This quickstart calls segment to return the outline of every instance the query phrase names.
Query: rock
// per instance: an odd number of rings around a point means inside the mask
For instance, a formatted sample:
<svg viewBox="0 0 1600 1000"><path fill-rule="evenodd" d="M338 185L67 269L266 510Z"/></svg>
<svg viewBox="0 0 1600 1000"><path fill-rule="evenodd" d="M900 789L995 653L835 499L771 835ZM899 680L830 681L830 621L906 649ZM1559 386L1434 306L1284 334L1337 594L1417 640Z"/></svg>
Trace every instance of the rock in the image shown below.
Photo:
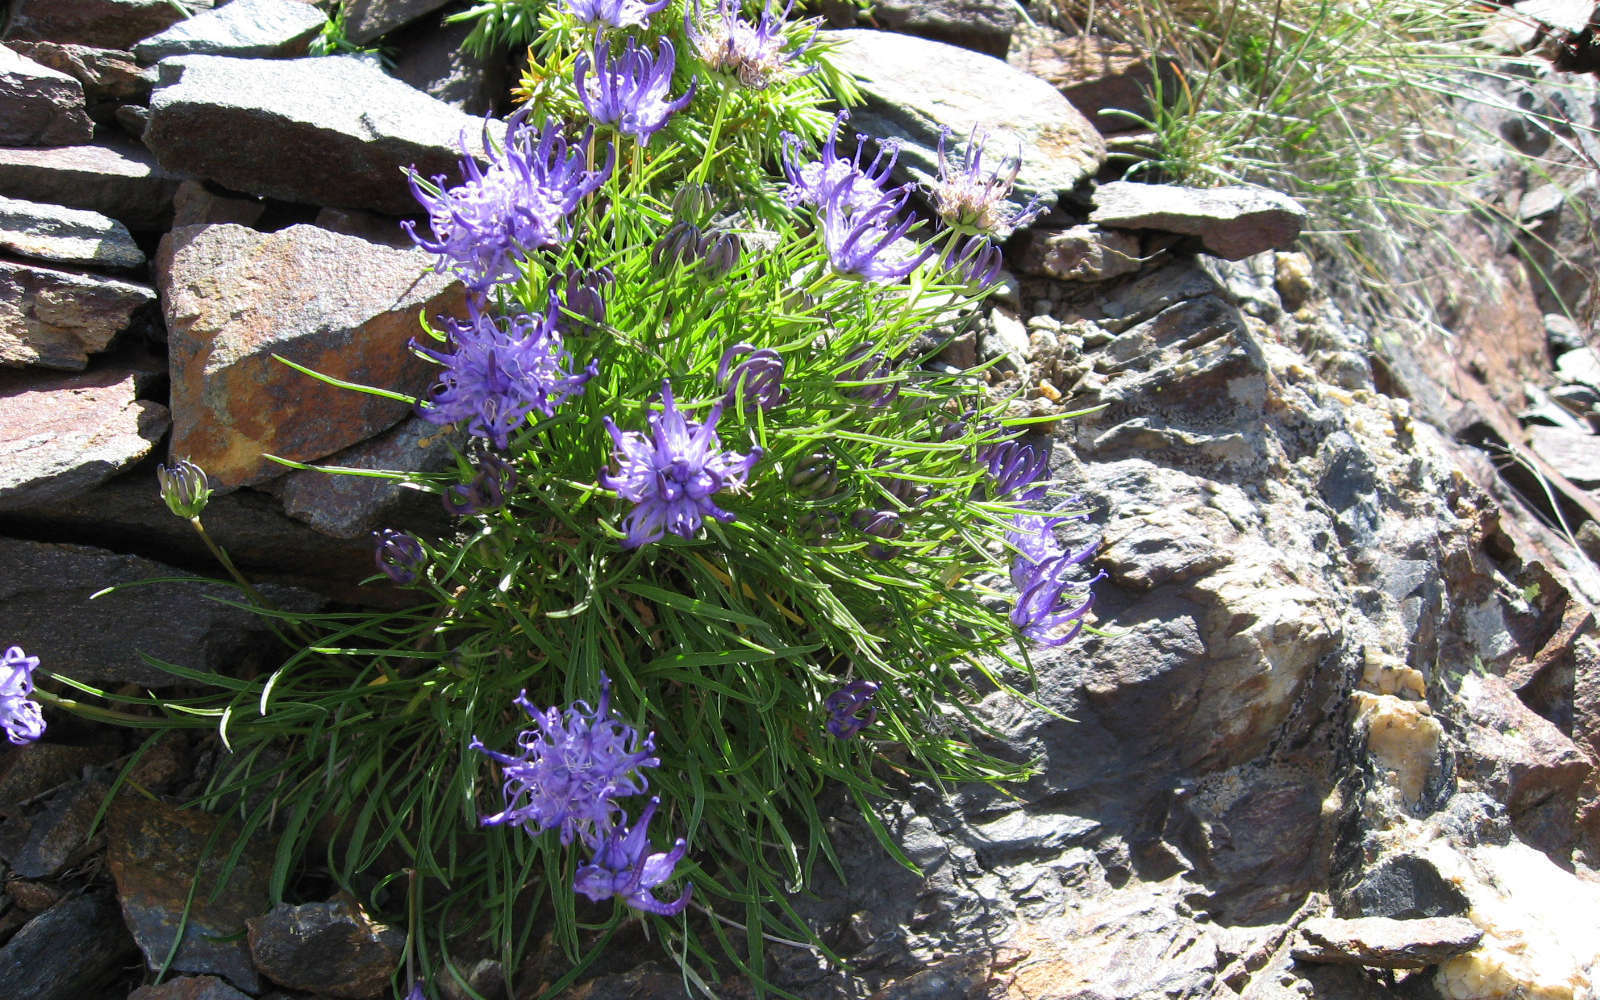
<svg viewBox="0 0 1600 1000"><path fill-rule="evenodd" d="M853 113L852 126L864 133L903 141L896 175L926 184L937 175L937 148L942 128L950 128L955 147L962 149L975 126L992 133L987 162L1012 153L1015 143L1020 143L1022 163L1011 199L1019 206L1036 195L1052 206L1059 195L1095 173L1105 158L1104 142L1091 125L1052 86L988 56L906 35L856 29L823 32L820 37L838 44L830 60L842 71L854 74L867 103ZM993 100L998 92L1008 96L1002 105Z"/></svg>
<svg viewBox="0 0 1600 1000"><path fill-rule="evenodd" d="M474 28L471 22L441 23L429 18L413 25L390 39L401 50L393 69L394 75L413 87L471 115L484 116L497 108L508 91L508 61L497 47L481 57L465 48L465 40Z"/></svg>
<svg viewBox="0 0 1600 1000"><path fill-rule="evenodd" d="M166 229L172 219L174 195L181 179L160 167L142 146L108 134L92 144L44 149L0 149L0 197L48 203L101 213L135 230Z"/></svg>
<svg viewBox="0 0 1600 1000"><path fill-rule="evenodd" d="M250 1000L249 995L241 992L228 985L224 980L214 976L180 976L157 985L139 987L128 994L127 1000Z"/></svg>
<svg viewBox="0 0 1600 1000"><path fill-rule="evenodd" d="M1298 252L1283 252L1274 255L1274 286L1284 309L1289 312L1296 312L1307 304L1317 292L1312 262L1306 254Z"/></svg>
<svg viewBox="0 0 1600 1000"><path fill-rule="evenodd" d="M367 241L396 249L409 250L417 245L399 226L393 217L346 209L323 208L318 212L312 224L321 229L356 237Z"/></svg>
<svg viewBox="0 0 1600 1000"><path fill-rule="evenodd" d="M1527 427L1532 450L1569 480L1581 486L1592 487L1600 484L1600 437L1588 431L1568 427L1533 424Z"/></svg>
<svg viewBox="0 0 1600 1000"><path fill-rule="evenodd" d="M68 499L90 489L148 455L170 426L166 407L139 397L140 373L127 368L110 366L79 374L63 375L0 371L0 510Z"/></svg>
<svg viewBox="0 0 1600 1000"><path fill-rule="evenodd" d="M124 800L115 801L107 817L107 861L117 886L123 917L151 969L162 968L175 940L180 941L170 965L175 971L217 974L248 994L263 990L243 937L248 919L267 911L272 854L269 847L248 841L225 882L222 878L224 865L240 834L232 825L197 810L176 809L159 802ZM212 838L220 823L220 836Z"/></svg>
<svg viewBox="0 0 1600 1000"><path fill-rule="evenodd" d="M345 6L345 34L353 42L362 45L444 6L450 0L351 0Z"/></svg>
<svg viewBox="0 0 1600 1000"><path fill-rule="evenodd" d="M1382 917L1402 920L1463 915L1469 904L1461 890L1443 877L1434 863L1425 856L1400 852L1384 858L1363 873L1358 881L1338 895L1338 915L1342 917Z"/></svg>
<svg viewBox="0 0 1600 1000"><path fill-rule="evenodd" d="M1101 185L1095 190L1090 222L1109 228L1153 230L1197 237L1207 252L1228 260L1238 260L1266 250L1287 250L1292 246L1307 218L1304 209L1287 196L1263 188L1236 186L1203 189L1118 181Z"/></svg>
<svg viewBox="0 0 1600 1000"><path fill-rule="evenodd" d="M5 36L9 40L40 40L126 50L145 37L158 33L188 16L187 11L212 7L211 0L186 0L184 7L165 0L14 0Z"/></svg>
<svg viewBox="0 0 1600 1000"><path fill-rule="evenodd" d="M1559 354L1556 358L1556 375L1564 381L1585 385L1600 390L1600 359L1593 350L1586 346Z"/></svg>
<svg viewBox="0 0 1600 1000"><path fill-rule="evenodd" d="M71 785L51 796L37 811L26 817L14 817L0 828L0 854L14 874L28 879L52 878L86 855L90 828L109 790L107 786L92 781Z"/></svg>
<svg viewBox="0 0 1600 1000"><path fill-rule="evenodd" d="M1312 919L1301 925L1292 952L1295 959L1305 962L1358 965L1377 968L1418 969L1438 964L1473 948L1484 935L1471 921L1461 917L1440 917L1400 920L1378 917L1354 919L1326 918Z"/></svg>
<svg viewBox="0 0 1600 1000"><path fill-rule="evenodd" d="M141 61L154 62L171 56L197 54L263 58L299 56L305 53L311 40L327 25L327 18L313 6L296 0L232 0L224 5L202 12L136 44L132 50Z"/></svg>
<svg viewBox="0 0 1600 1000"><path fill-rule="evenodd" d="M128 135L142 140L149 121L149 108L143 105L119 105L115 110L113 118L118 127Z"/></svg>
<svg viewBox="0 0 1600 1000"><path fill-rule="evenodd" d="M0 567L7 573L0 583L0 609L7 623L8 638L50 664L49 669L88 683L167 689L182 681L145 661L144 656L193 669L213 670L271 655L260 643L267 627L250 612L219 603L242 600L236 588L185 573L169 565L85 546L0 539ZM303 592L267 583L261 587L266 599L291 610L315 610L321 602ZM128 585L113 593L93 596L112 585ZM149 583L157 578L184 582Z"/></svg>
<svg viewBox="0 0 1600 1000"><path fill-rule="evenodd" d="M1588 29L1595 12L1594 5L1588 0L1519 0L1510 6L1519 15L1533 20L1546 27L1573 35L1580 35Z"/></svg>
<svg viewBox="0 0 1600 1000"><path fill-rule="evenodd" d="M0 146L50 146L71 145L89 141L94 125L87 115L82 85L72 77L26 58L4 45L0 45Z"/></svg>
<svg viewBox="0 0 1600 1000"><path fill-rule="evenodd" d="M173 198L173 230L187 227L227 223L250 227L257 224L267 209L263 200L212 193L202 182L187 180L180 184Z"/></svg>
<svg viewBox="0 0 1600 1000"><path fill-rule="evenodd" d="M97 212L0 197L0 249L17 255L70 266L127 269L140 268L146 259L124 225Z"/></svg>
<svg viewBox="0 0 1600 1000"><path fill-rule="evenodd" d="M1144 128L1140 119L1149 117L1151 112L1149 95L1154 82L1150 60L1135 46L1100 36L1085 34L1019 50L1009 61L1019 69L1043 79L1055 87L1105 136Z"/></svg>
<svg viewBox="0 0 1600 1000"><path fill-rule="evenodd" d="M280 904L263 916L248 920L248 935L251 954L260 973L280 985L334 997L364 1000L384 994L395 969L402 957L406 934L398 928L374 923L352 897L342 895L329 902L299 905Z"/></svg>
<svg viewBox="0 0 1600 1000"><path fill-rule="evenodd" d="M155 72L138 64L129 52L53 42L14 40L6 43L8 47L35 62L73 77L82 86L87 114L95 122L108 125L112 122L116 105L147 102Z"/></svg>
<svg viewBox="0 0 1600 1000"><path fill-rule="evenodd" d="M275 353L329 376L412 394L422 393L432 381L432 368L408 351L420 311L432 316L465 310L462 285L429 270L429 258L419 250L399 251L302 225L266 235L231 224L178 230L163 240L157 262L172 363L173 456L187 456L206 469L214 487L224 489L265 481L283 472L266 454L302 461L318 460L397 423L409 410L403 403L325 385L274 360ZM318 415L316 420L285 419L286 411Z"/></svg>
<svg viewBox="0 0 1600 1000"><path fill-rule="evenodd" d="M413 164L421 175L456 175L462 136L477 136L484 123L391 78L366 60L346 57L263 61L216 56L184 56L162 61L144 140L165 167L213 180L233 190L320 205L367 209L403 216L418 209L400 172Z"/></svg>
<svg viewBox="0 0 1600 1000"><path fill-rule="evenodd" d="M134 948L108 893L92 892L61 901L23 926L0 951L0 1000L75 1000L104 994L98 992L115 978Z"/></svg>
<svg viewBox="0 0 1600 1000"><path fill-rule="evenodd" d="M272 488L288 514L333 537L365 540L373 530L397 523L415 528L431 522L445 529L442 505L433 493L416 490L397 480L300 470L287 474ZM413 472L437 472L454 467L454 453L466 447L465 436L414 417L386 432L329 457L323 464L335 467Z"/></svg>
<svg viewBox="0 0 1600 1000"><path fill-rule="evenodd" d="M0 754L0 813L9 812L25 802L78 778L86 767L103 764L117 755L118 747L105 745L76 746L46 741L34 744L27 754Z"/></svg>
<svg viewBox="0 0 1600 1000"><path fill-rule="evenodd" d="M1035 230L1030 232L1018 268L1025 274L1051 277L1069 281L1096 282L1135 273L1144 266L1138 238L1130 234L1086 225L1060 230Z"/></svg>
<svg viewBox="0 0 1600 1000"><path fill-rule="evenodd" d="M118 333L128 328L137 311L156 302L155 290L145 285L111 278L15 264L0 259L0 366L34 365L67 370L81 370L86 367L88 356L104 350Z"/></svg>
<svg viewBox="0 0 1600 1000"><path fill-rule="evenodd" d="M1586 346L1582 330L1572 318L1560 313L1547 313L1543 317L1547 341L1551 356L1556 357L1570 351L1581 350Z"/></svg>
<svg viewBox="0 0 1600 1000"><path fill-rule="evenodd" d="M1018 18L1018 8L1006 0L881 0L872 7L872 17L883 29L921 37L984 53L1001 59L1005 58Z"/></svg>
<svg viewBox="0 0 1600 1000"><path fill-rule="evenodd" d="M1392 695L1377 695L1359 691L1354 693L1355 725L1366 733L1366 747L1380 771L1387 786L1392 789L1402 809L1419 807L1436 768L1443 728L1426 703L1417 703Z"/></svg>

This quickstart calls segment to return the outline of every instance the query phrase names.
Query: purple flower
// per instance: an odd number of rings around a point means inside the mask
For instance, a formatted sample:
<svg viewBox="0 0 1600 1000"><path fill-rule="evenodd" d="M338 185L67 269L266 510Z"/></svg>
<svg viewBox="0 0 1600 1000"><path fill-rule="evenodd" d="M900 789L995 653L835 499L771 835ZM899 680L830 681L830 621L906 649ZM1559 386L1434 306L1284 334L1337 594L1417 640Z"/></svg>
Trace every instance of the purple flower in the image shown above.
<svg viewBox="0 0 1600 1000"><path fill-rule="evenodd" d="M445 367L427 401L418 404L419 415L438 426L466 420L469 433L492 441L496 448L506 449L511 432L521 426L531 412L549 416L569 396L581 393L585 383L598 372L595 362L579 373L570 371L571 359L556 329L560 316L559 302L552 291L548 311L540 316L520 315L497 319L469 301L469 321L447 320L447 331L456 349L447 354L412 343L415 350Z"/></svg>
<svg viewBox="0 0 1600 1000"><path fill-rule="evenodd" d="M609 40L598 42L592 62L588 53L581 53L574 64L574 82L581 101L595 122L612 125L622 132L633 135L643 144L666 124L668 118L688 104L694 93L695 83L676 101L667 100L675 65L675 51L670 41L663 38L654 57L630 37L624 50L612 58Z"/></svg>
<svg viewBox="0 0 1600 1000"><path fill-rule="evenodd" d="M1021 154L1001 160L997 169L985 171L982 156L989 136L980 136L976 125L970 134L966 152L959 167L954 167L947 156L945 147L949 134L948 127L942 132L939 144L939 176L929 189L935 210L952 229L968 233L994 234L1003 238L1016 229L1026 226L1041 214L1046 206L1037 196L1020 209L1006 201L1020 170Z"/></svg>
<svg viewBox="0 0 1600 1000"><path fill-rule="evenodd" d="M537 725L521 732L516 740L521 753L513 757L487 749L475 736L468 746L502 764L505 810L480 820L485 825L514 825L535 833L559 827L564 845L580 835L591 846L607 842L621 808L613 799L643 793L648 785L639 768L660 766L654 755L653 734L640 738L636 729L610 715L610 680L602 673L600 700L595 708L580 700L564 710L552 707L541 711L529 702L524 691L515 701Z"/></svg>
<svg viewBox="0 0 1600 1000"><path fill-rule="evenodd" d="M885 196L884 183L898 158L898 144L878 140L879 152L865 169L861 165L866 139L858 136L854 158L842 158L837 151L838 132L842 123L848 120L848 112L841 111L837 115L818 161L801 162L800 139L791 133L781 135L784 146L782 165L789 182L784 198L790 203L821 207L832 192L853 208L864 210L882 201Z"/></svg>
<svg viewBox="0 0 1600 1000"><path fill-rule="evenodd" d="M648 22L648 18L666 7L669 0L659 0L655 3L649 3L642 0L561 0L561 7L580 21L592 25L600 25L613 28L623 28L631 26L644 27Z"/></svg>
<svg viewBox="0 0 1600 1000"><path fill-rule="evenodd" d="M21 647L11 646L0 657L0 727L4 728L9 741L16 745L25 745L38 739L46 727L39 704L29 699L35 688L32 674L39 664L39 658L26 655Z"/></svg>
<svg viewBox="0 0 1600 1000"><path fill-rule="evenodd" d="M687 845L683 838L678 838L669 852L649 853L648 825L659 805L659 798L652 798L635 823L628 827L614 826L596 847L594 857L576 871L573 889L597 903L616 896L633 909L665 916L677 915L686 907L692 892L692 885L686 885L681 895L673 902L665 903L656 898L651 890L671 879L676 865L686 853Z"/></svg>
<svg viewBox="0 0 1600 1000"><path fill-rule="evenodd" d="M717 374L717 382L725 388L724 406L754 406L766 412L788 401L788 393L782 384L785 367L782 357L777 351L767 348L755 349L752 345L740 343L730 347L721 358ZM729 371L733 360L744 354L748 356Z"/></svg>
<svg viewBox="0 0 1600 1000"><path fill-rule="evenodd" d="M877 683L864 680L856 680L831 694L825 701L824 706L831 716L825 727L830 734L841 740L850 738L875 721L878 712L871 702L881 687Z"/></svg>
<svg viewBox="0 0 1600 1000"><path fill-rule="evenodd" d="M472 157L462 160L463 184L443 191L444 176L435 177L432 184L424 184L414 171L408 172L413 195L429 214L433 240L419 238L411 221L400 223L421 249L437 254L475 291L485 291L499 281L518 278L516 264L534 249L561 244L569 234L567 218L582 198L599 188L614 166L615 150L608 145L608 160L601 170L587 170L583 147L589 144L592 132L571 148L562 136L560 122L548 120L536 140L523 109L509 119L504 149L493 150L485 133L484 143L490 166L482 169Z"/></svg>
<svg viewBox="0 0 1600 1000"><path fill-rule="evenodd" d="M700 58L712 71L730 73L749 89L762 90L787 75L790 65L803 54L815 38L815 32L797 51L785 53L784 24L794 6L795 0L789 0L781 11L774 14L772 0L766 0L760 18L752 25L739 16L742 5L734 0L720 0L707 21L697 28L696 23L702 21L699 0L693 0L692 7L685 10L685 33Z"/></svg>
<svg viewBox="0 0 1600 1000"><path fill-rule="evenodd" d="M891 510L859 509L852 517L851 523L853 527L871 537L891 541L900 538L904 532L904 523L899 514ZM885 560L893 558L898 553L898 547L877 542L871 542L863 550L870 558Z"/></svg>
<svg viewBox="0 0 1600 1000"><path fill-rule="evenodd" d="M502 506L506 492L515 488L517 477L514 467L506 460L492 453L485 453L475 462L476 472L470 483L455 483L447 486L442 495L443 504L447 512L456 516L466 516Z"/></svg>
<svg viewBox="0 0 1600 1000"><path fill-rule="evenodd" d="M609 417L602 419L615 444L618 475L601 474L598 482L636 505L627 518L624 547L633 548L660 540L668 530L685 538L697 534L706 516L725 522L735 516L717 506L711 497L725 488L739 489L763 451L755 446L746 455L723 451L715 429L723 408L721 403L714 405L705 423L690 422L675 404L669 383L663 382L663 410L648 417L650 433L622 432Z"/></svg>
<svg viewBox="0 0 1600 1000"><path fill-rule="evenodd" d="M596 333L603 329L608 313L606 299L616 280L611 268L605 267L589 270L570 267L564 275L564 283L556 285L562 290L561 313L556 322L564 332L576 335Z"/></svg>
<svg viewBox="0 0 1600 1000"><path fill-rule="evenodd" d="M952 244L942 260L942 266L952 277L981 290L994 283L1000 273L1003 263L1002 251L986 236L972 236L959 246Z"/></svg>
<svg viewBox="0 0 1600 1000"><path fill-rule="evenodd" d="M993 485L993 496L999 499L1012 498L1024 501L1035 501L1045 499L1045 487L1038 482L1048 470L1049 448L1015 440L1006 440L986 450L986 462Z"/></svg>
<svg viewBox="0 0 1600 1000"><path fill-rule="evenodd" d="M1036 644L1051 647L1063 645L1076 636L1083 626L1083 617L1093 603L1092 585L1104 576L1103 572L1085 581L1070 581L1073 570L1093 554L1094 546L1088 546L1076 553L1068 553L1055 538L1053 526L1068 518L1019 512L1006 539L1018 550L1011 567L1011 580L1019 595L1010 619L1027 639Z"/></svg>
<svg viewBox="0 0 1600 1000"><path fill-rule="evenodd" d="M426 554L419 540L411 534L395 529L385 529L372 533L375 550L374 555L376 566L397 584L407 585L415 582L421 569L426 561Z"/></svg>
<svg viewBox="0 0 1600 1000"><path fill-rule="evenodd" d="M823 192L823 200L818 209L825 244L833 271L881 284L902 280L935 252L932 246L924 247L919 254L905 237L917 221L910 214L900 216L910 195L908 190L897 195L881 195L877 201L862 207L856 179L847 176L837 181Z"/></svg>

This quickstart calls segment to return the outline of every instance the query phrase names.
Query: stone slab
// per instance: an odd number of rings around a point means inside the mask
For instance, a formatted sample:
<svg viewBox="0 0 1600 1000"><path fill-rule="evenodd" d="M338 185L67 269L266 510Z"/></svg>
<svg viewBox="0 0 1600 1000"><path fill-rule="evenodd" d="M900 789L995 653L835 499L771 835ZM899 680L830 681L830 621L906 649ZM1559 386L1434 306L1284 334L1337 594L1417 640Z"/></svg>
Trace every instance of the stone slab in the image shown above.
<svg viewBox="0 0 1600 1000"><path fill-rule="evenodd" d="M1107 228L1160 231L1196 237L1207 252L1229 260L1238 260L1266 250L1290 250L1306 220L1306 211L1288 196L1263 188L1244 186L1199 188L1118 181L1097 186L1089 221Z"/></svg>
<svg viewBox="0 0 1600 1000"><path fill-rule="evenodd" d="M202 54L263 58L304 55L311 41L327 25L327 19L316 7L298 0L232 0L227 4L198 14L136 44L133 50L140 60L150 62L177 55Z"/></svg>
<svg viewBox="0 0 1600 1000"><path fill-rule="evenodd" d="M0 252L67 266L126 270L140 268L145 262L144 255L125 226L110 217L92 211L4 197L0 197Z"/></svg>
<svg viewBox="0 0 1600 1000"><path fill-rule="evenodd" d="M89 356L106 349L116 334L127 328L139 309L156 303L155 290L147 285L96 275L81 274L0 260L0 368L33 365L72 371L85 369Z"/></svg>
<svg viewBox="0 0 1600 1000"><path fill-rule="evenodd" d="M181 177L161 167L144 147L108 131L89 144L42 149L0 148L0 196L59 205L101 213L134 230L165 229L172 221L174 196Z"/></svg>
<svg viewBox="0 0 1600 1000"><path fill-rule="evenodd" d="M93 133L93 124L87 113L83 86L73 77L24 57L5 45L0 45L0 145L23 146L47 146L70 145L87 141Z"/></svg>

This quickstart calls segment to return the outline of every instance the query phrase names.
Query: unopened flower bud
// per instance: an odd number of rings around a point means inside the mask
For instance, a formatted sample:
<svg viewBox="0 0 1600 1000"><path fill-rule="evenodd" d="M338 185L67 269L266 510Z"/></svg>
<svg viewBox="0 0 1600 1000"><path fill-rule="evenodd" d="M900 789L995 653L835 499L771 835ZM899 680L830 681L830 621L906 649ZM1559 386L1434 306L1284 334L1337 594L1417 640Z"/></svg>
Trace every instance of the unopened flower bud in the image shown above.
<svg viewBox="0 0 1600 1000"><path fill-rule="evenodd" d="M174 515L187 519L198 517L206 506L211 492L206 475L200 467L186 458L170 466L164 465L158 466L157 472L160 494L169 509Z"/></svg>
<svg viewBox="0 0 1600 1000"><path fill-rule="evenodd" d="M738 266L741 255L741 246L737 236L731 233L714 233L706 236L701 242L700 249L701 268L704 275L711 278L720 278L725 276Z"/></svg>
<svg viewBox="0 0 1600 1000"><path fill-rule="evenodd" d="M606 297L615 281L614 273L607 267L592 270L571 268L566 272L562 297L562 311L557 322L564 332L579 335L597 332L604 326L607 315Z"/></svg>
<svg viewBox="0 0 1600 1000"><path fill-rule="evenodd" d="M736 344L725 351L719 363L717 381L726 389L725 406L734 407L740 405L757 407L764 411L769 411L787 401L788 395L782 384L785 367L781 355L769 348L754 349L750 344ZM745 354L749 356L729 371L734 359Z"/></svg>
<svg viewBox="0 0 1600 1000"><path fill-rule="evenodd" d="M375 547L375 562L379 569L397 584L405 585L415 582L426 560L426 554L419 540L409 533L393 529L383 529L372 534Z"/></svg>
<svg viewBox="0 0 1600 1000"><path fill-rule="evenodd" d="M833 496L838 492L839 484L837 465L829 456L818 454L805 458L789 477L789 485L801 496L820 500Z"/></svg>
<svg viewBox="0 0 1600 1000"><path fill-rule="evenodd" d="M904 524L897 512L886 510L861 509L854 514L851 521L852 526L867 535L888 541L900 538L904 532ZM866 546L865 553L872 558L885 560L893 557L898 550L893 546L874 543Z"/></svg>
<svg viewBox="0 0 1600 1000"><path fill-rule="evenodd" d="M709 186L702 184L686 184L675 194L672 203L672 212L674 220L698 227L708 224L717 208L717 202Z"/></svg>
<svg viewBox="0 0 1600 1000"><path fill-rule="evenodd" d="M893 372L889 362L882 353L872 353L869 347L861 346L852 353L851 360L861 362L854 367L847 369L839 375L837 380L843 382L874 382L877 384L850 386L842 389L845 394L877 406L884 406L898 398L900 387L898 381L888 381Z"/></svg>
<svg viewBox="0 0 1600 1000"><path fill-rule="evenodd" d="M686 222L676 222L668 228L652 249L651 256L652 266L659 272L664 273L676 267L687 265L698 259L702 237L699 228Z"/></svg>

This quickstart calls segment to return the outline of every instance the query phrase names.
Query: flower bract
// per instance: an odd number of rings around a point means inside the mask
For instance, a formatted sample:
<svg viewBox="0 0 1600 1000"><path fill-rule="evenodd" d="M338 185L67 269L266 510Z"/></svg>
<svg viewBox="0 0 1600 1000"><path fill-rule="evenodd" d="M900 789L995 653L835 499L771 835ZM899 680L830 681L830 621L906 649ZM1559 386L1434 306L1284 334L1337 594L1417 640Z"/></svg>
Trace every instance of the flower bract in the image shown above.
<svg viewBox="0 0 1600 1000"><path fill-rule="evenodd" d="M711 71L732 74L746 87L756 90L764 89L790 74L792 65L810 45L815 33L795 51L785 51L787 42L784 26L796 0L789 0L780 11L774 12L772 0L766 0L761 14L753 24L740 17L741 4L735 0L719 0L707 17L702 14L698 0L694 0L685 13L685 34L700 58Z"/></svg>

